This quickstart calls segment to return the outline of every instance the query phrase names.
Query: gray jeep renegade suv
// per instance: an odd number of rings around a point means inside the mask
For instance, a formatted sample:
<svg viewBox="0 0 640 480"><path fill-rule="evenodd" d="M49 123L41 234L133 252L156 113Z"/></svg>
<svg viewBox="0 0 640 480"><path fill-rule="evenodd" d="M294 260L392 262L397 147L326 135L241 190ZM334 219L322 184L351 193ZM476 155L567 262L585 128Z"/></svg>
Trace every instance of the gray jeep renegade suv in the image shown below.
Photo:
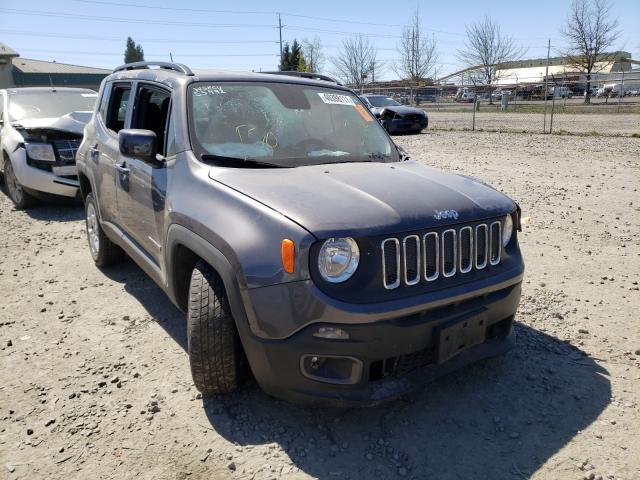
<svg viewBox="0 0 640 480"><path fill-rule="evenodd" d="M513 323L519 300L524 266L517 240L520 221L519 207L512 200L474 178L445 173L408 159L352 91L316 74L281 75L208 71L194 73L182 64L142 63L122 65L102 82L98 102L77 155L79 180L86 207L86 223L90 252L99 268L118 260L125 250L187 315L188 349L194 383L203 394L221 394L235 390L248 370L267 393L290 400L339 405L374 404L399 396L437 376L477 360L505 352L514 344Z"/></svg>

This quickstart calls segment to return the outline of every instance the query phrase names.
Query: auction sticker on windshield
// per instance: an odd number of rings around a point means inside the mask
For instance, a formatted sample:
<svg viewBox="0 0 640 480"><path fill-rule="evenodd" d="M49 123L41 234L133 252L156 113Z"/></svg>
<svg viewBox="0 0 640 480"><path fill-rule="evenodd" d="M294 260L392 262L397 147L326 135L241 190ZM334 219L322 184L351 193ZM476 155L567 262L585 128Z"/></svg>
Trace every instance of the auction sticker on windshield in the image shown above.
<svg viewBox="0 0 640 480"><path fill-rule="evenodd" d="M330 93L318 92L318 94L322 100L326 104L332 104L354 106L355 104L353 98L347 95L335 94Z"/></svg>

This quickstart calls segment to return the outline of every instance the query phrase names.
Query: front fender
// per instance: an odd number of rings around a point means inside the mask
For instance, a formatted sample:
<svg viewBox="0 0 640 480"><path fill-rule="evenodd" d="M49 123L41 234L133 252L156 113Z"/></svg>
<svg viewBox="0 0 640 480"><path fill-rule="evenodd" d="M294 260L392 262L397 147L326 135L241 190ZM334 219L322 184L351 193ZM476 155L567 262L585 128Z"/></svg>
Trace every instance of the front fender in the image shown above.
<svg viewBox="0 0 640 480"><path fill-rule="evenodd" d="M181 246L186 248L209 264L219 275L224 285L233 317L237 323L242 322L245 326L247 322L253 331L259 330L246 288L246 281L242 278L242 271L233 268L232 264L221 251L199 235L180 225L174 224L168 228L165 253L167 269L167 292L175 304L179 305L178 293L179 285L177 285L175 272L178 267L176 263L176 253Z"/></svg>

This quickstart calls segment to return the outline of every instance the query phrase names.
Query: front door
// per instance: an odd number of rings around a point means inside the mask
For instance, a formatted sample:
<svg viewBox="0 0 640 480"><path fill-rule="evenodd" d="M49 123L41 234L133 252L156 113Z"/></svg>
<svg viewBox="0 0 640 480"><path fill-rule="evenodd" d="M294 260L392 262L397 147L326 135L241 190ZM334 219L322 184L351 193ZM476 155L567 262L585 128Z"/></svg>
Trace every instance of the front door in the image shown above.
<svg viewBox="0 0 640 480"><path fill-rule="evenodd" d="M119 170L118 212L123 224L125 234L141 248L153 262L159 265L162 251L162 236L167 177L167 171L165 161L165 140L168 121L171 93L166 89L138 81L131 120L131 128L150 130L156 134L157 142L158 162L150 163L137 159L120 155Z"/></svg>
<svg viewBox="0 0 640 480"><path fill-rule="evenodd" d="M119 175L118 164L120 155L119 151L118 132L127 126L130 114L132 82L120 82L106 85L101 102L98 114L98 119L95 123L95 143L89 146L88 161L97 163L95 179L97 194L100 199L100 210L101 220L121 226L121 222L117 209L117 183Z"/></svg>

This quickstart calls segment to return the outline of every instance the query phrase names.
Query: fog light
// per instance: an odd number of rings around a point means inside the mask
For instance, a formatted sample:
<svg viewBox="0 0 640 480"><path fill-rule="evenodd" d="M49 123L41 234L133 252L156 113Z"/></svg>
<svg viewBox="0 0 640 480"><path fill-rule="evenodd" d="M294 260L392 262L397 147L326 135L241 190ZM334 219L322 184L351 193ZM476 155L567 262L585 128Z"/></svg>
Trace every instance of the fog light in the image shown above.
<svg viewBox="0 0 640 480"><path fill-rule="evenodd" d="M354 357L346 356L323 355L317 354L311 354L309 355L303 355L300 360L300 369L303 375L310 379L320 382L338 384L356 384L362 379L363 365L362 361Z"/></svg>
<svg viewBox="0 0 640 480"><path fill-rule="evenodd" d="M329 339L336 340L347 340L350 338L348 333L341 328L327 327L320 327L313 335L314 337L319 338Z"/></svg>

